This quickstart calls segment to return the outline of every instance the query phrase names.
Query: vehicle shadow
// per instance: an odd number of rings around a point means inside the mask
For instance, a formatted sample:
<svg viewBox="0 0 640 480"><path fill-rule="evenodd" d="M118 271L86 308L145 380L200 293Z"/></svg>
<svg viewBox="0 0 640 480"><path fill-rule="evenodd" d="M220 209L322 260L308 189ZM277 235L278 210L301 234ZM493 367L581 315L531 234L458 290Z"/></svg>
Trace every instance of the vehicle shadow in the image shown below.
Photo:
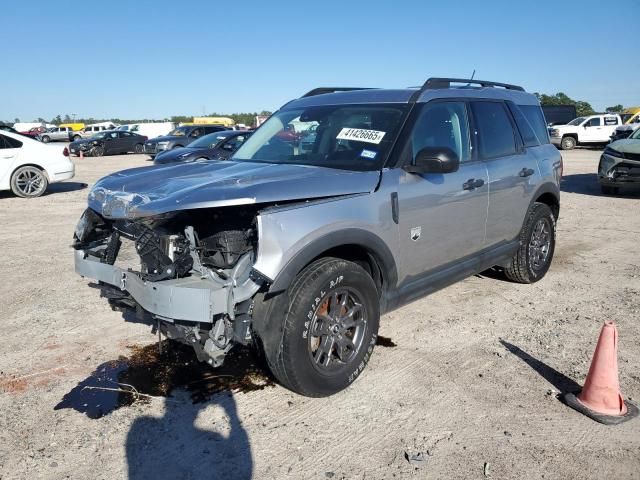
<svg viewBox="0 0 640 480"><path fill-rule="evenodd" d="M61 193L65 193L82 190L88 187L88 183L78 182L60 182L58 183L50 184L44 194L46 196L52 194Z"/></svg>
<svg viewBox="0 0 640 480"><path fill-rule="evenodd" d="M130 347L132 354L102 364L64 396L53 410L73 409L92 419L100 418L119 408L151 401L164 401L164 412L161 417L143 416L135 418L127 434L126 449L129 479L168 478L199 478L208 479L227 478L250 479L252 474L253 464L249 438L238 415L234 394L258 390L274 385L260 358L248 349L238 348L231 351L223 366L216 369L197 361L191 347L169 341L163 341L161 352L156 344ZM209 425L198 419L200 413L212 407L223 410L222 420Z"/></svg>
<svg viewBox="0 0 640 480"><path fill-rule="evenodd" d="M563 176L560 186L561 192L574 193L593 196L630 198L640 198L640 187L623 187L618 194L609 195L602 193L598 179L597 174L593 173L587 173L585 174L575 174Z"/></svg>
<svg viewBox="0 0 640 480"><path fill-rule="evenodd" d="M518 347L504 340L500 339L500 343L510 352L522 360L546 380L554 386L556 390L564 394L569 393L576 393L580 391L582 387L572 379L532 356Z"/></svg>
<svg viewBox="0 0 640 480"><path fill-rule="evenodd" d="M165 414L160 418L145 416L137 418L132 424L128 433L125 447L128 467L128 476L129 480L164 479L220 479L225 478L250 479L252 475L253 463L249 437L238 416L235 399L231 393L218 395L208 403L193 404L168 398L165 404ZM211 425L204 426L204 422L198 422L201 426L194 425L200 412L212 406L222 409L228 420L214 430Z"/></svg>
<svg viewBox="0 0 640 480"><path fill-rule="evenodd" d="M61 193L65 193L82 190L88 187L88 184L79 182L62 182L58 183L55 183L48 186L46 191L42 195L43 198L49 195ZM9 189L4 191L0 191L0 199L9 198L20 198L15 195Z"/></svg>

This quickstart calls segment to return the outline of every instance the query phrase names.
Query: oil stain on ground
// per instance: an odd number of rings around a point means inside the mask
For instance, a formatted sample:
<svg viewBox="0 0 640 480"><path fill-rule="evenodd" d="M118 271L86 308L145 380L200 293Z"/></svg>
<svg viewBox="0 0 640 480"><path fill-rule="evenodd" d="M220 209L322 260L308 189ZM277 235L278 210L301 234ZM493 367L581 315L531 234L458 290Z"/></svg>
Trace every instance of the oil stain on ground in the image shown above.
<svg viewBox="0 0 640 480"><path fill-rule="evenodd" d="M138 401L148 401L150 397L168 397L174 389L183 389L189 392L194 403L206 401L214 395L223 391L244 392L260 390L275 384L267 368L251 349L237 347L230 351L221 367L214 369L204 363L198 362L191 347L173 342L163 341L161 354L157 344L142 346L128 346L132 352L130 356L102 364L88 377L67 393L54 410L71 408L85 414L90 418L99 418L118 408L130 405Z"/></svg>

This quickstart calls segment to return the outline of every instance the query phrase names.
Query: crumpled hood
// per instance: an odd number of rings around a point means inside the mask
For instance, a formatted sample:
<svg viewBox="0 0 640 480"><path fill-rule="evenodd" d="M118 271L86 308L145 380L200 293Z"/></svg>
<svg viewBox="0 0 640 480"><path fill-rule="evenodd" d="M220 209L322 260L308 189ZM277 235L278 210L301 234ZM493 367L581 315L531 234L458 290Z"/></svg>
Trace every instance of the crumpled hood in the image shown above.
<svg viewBox="0 0 640 480"><path fill-rule="evenodd" d="M370 192L374 190L379 180L380 171L357 172L319 167L295 165L224 161L199 161L198 162L171 164L137 168L114 173L98 181L89 194L89 207L108 218L138 218L180 210L309 199Z"/></svg>
<svg viewBox="0 0 640 480"><path fill-rule="evenodd" d="M627 138L627 139L618 140L608 145L608 147L619 152L625 153L629 153L640 154L640 139L631 139Z"/></svg>

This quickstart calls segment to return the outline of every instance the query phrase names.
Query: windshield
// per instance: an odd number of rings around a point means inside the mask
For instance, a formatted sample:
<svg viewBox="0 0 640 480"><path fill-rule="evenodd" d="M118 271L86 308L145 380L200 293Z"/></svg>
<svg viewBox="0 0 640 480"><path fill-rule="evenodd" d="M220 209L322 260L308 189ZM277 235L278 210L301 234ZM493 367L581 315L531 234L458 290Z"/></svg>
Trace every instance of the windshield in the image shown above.
<svg viewBox="0 0 640 480"><path fill-rule="evenodd" d="M237 161L298 164L359 171L378 170L382 167L399 131L408 107L405 103L377 105L342 105L320 106L284 110L274 113L238 150L230 160Z"/></svg>
<svg viewBox="0 0 640 480"><path fill-rule="evenodd" d="M580 117L576 118L567 124L570 125L576 126L581 124L586 118L587 117Z"/></svg>
<svg viewBox="0 0 640 480"><path fill-rule="evenodd" d="M189 127L183 126L175 129L171 131L168 135L169 136L184 136L188 133Z"/></svg>
<svg viewBox="0 0 640 480"><path fill-rule="evenodd" d="M215 132L217 133L212 133L204 136L193 142L188 145L189 148L212 148L223 140L227 138L227 137L220 134L220 132Z"/></svg>

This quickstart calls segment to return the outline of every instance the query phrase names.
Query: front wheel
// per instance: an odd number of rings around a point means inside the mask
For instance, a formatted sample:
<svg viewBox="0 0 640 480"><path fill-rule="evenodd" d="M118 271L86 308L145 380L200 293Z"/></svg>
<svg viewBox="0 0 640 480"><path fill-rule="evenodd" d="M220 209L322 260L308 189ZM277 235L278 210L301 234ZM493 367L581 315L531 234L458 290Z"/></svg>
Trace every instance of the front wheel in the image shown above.
<svg viewBox="0 0 640 480"><path fill-rule="evenodd" d="M91 150L91 156L99 157L104 156L105 152L104 147L103 147L99 145L94 147Z"/></svg>
<svg viewBox="0 0 640 480"><path fill-rule="evenodd" d="M561 143L561 149L566 150L571 150L575 148L577 143L575 138L574 138L570 136L566 136L562 138Z"/></svg>
<svg viewBox="0 0 640 480"><path fill-rule="evenodd" d="M376 342L379 323L379 298L376 286L370 275L359 265L345 260L327 257L313 262L298 275L288 291L288 308L284 315L283 335L277 348L266 348L265 352L269 366L276 377L284 386L300 394L313 397L328 396L343 390L359 377L369 360Z"/></svg>
<svg viewBox="0 0 640 480"><path fill-rule="evenodd" d="M74 136L73 137L73 141L77 141L81 140L82 137L80 135L76 135Z"/></svg>
<svg viewBox="0 0 640 480"><path fill-rule="evenodd" d="M144 152L144 148L143 144L136 144L134 148L134 152L137 154L141 154Z"/></svg>
<svg viewBox="0 0 640 480"><path fill-rule="evenodd" d="M45 135L41 137L41 141L44 143L49 143L50 141L50 137Z"/></svg>

